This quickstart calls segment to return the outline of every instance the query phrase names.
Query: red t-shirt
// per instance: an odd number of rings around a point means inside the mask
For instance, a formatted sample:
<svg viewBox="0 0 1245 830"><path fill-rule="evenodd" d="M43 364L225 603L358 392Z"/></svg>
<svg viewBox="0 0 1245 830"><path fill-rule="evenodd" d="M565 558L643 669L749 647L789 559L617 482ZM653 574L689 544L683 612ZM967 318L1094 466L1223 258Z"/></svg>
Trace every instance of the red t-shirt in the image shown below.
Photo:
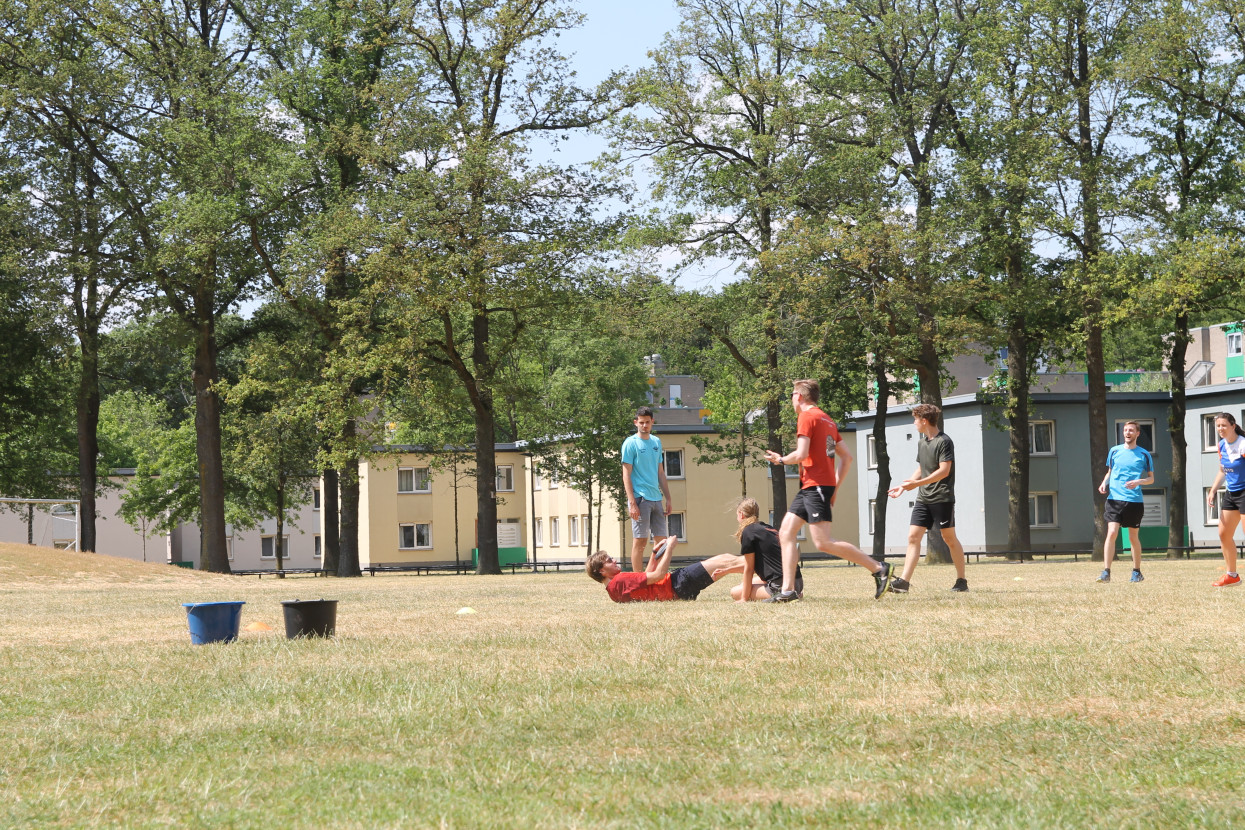
<svg viewBox="0 0 1245 830"><path fill-rule="evenodd" d="M672 587L671 575L667 574L655 583L648 585L646 572L621 572L609 581L606 587L608 594L615 602L652 601L664 601L677 599Z"/></svg>
<svg viewBox="0 0 1245 830"><path fill-rule="evenodd" d="M833 448L841 439L836 423L816 406L799 413L797 425L797 436L808 436L810 441L809 456L801 463L800 470L801 488L816 486L836 486L837 482L835 467L832 457Z"/></svg>

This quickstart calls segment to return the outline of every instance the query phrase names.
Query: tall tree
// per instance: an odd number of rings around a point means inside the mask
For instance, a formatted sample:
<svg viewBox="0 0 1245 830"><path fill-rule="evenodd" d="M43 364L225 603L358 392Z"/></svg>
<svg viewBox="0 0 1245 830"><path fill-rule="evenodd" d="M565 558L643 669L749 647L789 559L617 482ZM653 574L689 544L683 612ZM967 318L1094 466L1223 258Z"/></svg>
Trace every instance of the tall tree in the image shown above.
<svg viewBox="0 0 1245 830"><path fill-rule="evenodd" d="M610 226L594 214L617 190L600 175L585 168L535 161L534 143L597 124L621 106L613 80L590 92L575 86L566 58L549 44L559 31L577 24L580 18L557 0L452 0L418 7L402 33L422 71L412 75L408 94L392 96L387 131L378 136L377 169L388 175L367 204L376 225L373 250L365 266L375 279L376 301L388 303L390 331L408 346L412 359L444 365L466 392L475 421L479 573L500 573L496 535L495 450L498 416L496 388L513 365L507 356L534 330L539 332L552 307L575 301L587 260L597 255Z"/></svg>

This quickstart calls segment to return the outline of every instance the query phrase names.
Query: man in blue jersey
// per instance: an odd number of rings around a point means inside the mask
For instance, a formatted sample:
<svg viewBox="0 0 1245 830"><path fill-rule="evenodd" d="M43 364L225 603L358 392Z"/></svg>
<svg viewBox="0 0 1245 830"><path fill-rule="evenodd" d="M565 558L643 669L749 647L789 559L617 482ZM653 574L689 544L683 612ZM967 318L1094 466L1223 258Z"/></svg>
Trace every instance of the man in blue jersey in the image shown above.
<svg viewBox="0 0 1245 830"><path fill-rule="evenodd" d="M624 489L627 497L628 513L632 521L633 541L631 552L632 572L644 572L644 548L650 536L656 540L667 536L667 517L673 508L664 467L664 454L660 439L652 433L654 420L651 408L646 406L638 409L634 421L636 432L625 440L622 447L622 472Z"/></svg>
<svg viewBox="0 0 1245 830"><path fill-rule="evenodd" d="M1124 443L1110 448L1107 463L1108 470L1098 489L1100 493L1108 495L1105 512L1107 530L1104 545L1104 568L1097 581L1101 583L1110 582L1110 571L1115 552L1115 544L1121 527L1127 529L1132 554L1133 566L1130 582L1141 582L1141 547L1139 530L1144 511L1144 504L1141 486L1152 484L1154 480L1154 468L1151 453L1136 444L1141 431L1138 422L1130 420L1123 425Z"/></svg>

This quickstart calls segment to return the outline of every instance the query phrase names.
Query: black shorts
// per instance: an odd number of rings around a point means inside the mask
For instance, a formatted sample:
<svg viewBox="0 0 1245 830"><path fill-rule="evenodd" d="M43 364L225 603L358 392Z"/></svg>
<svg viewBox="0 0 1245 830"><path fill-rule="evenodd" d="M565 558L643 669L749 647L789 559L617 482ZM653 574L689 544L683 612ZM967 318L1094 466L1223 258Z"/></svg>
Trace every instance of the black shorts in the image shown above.
<svg viewBox="0 0 1245 830"><path fill-rule="evenodd" d="M1139 528L1144 514L1144 502L1136 502L1110 499L1106 499L1105 520L1109 523L1117 523L1124 528Z"/></svg>
<svg viewBox="0 0 1245 830"><path fill-rule="evenodd" d="M789 512L793 513L808 523L831 522L831 510L830 501L835 490L833 486L814 485L800 490L790 505Z"/></svg>
<svg viewBox="0 0 1245 830"><path fill-rule="evenodd" d="M1229 491L1225 489L1221 494L1220 501L1220 510L1245 512L1245 490L1235 491Z"/></svg>
<svg viewBox="0 0 1245 830"><path fill-rule="evenodd" d="M941 502L927 503L918 501L914 506L909 525L927 528L932 528L936 523L941 529L955 528L954 513L954 502Z"/></svg>
<svg viewBox="0 0 1245 830"><path fill-rule="evenodd" d="M782 590L782 575L766 581L765 586L771 597L777 596ZM798 568L795 583L795 591L802 595L804 585L801 572Z"/></svg>
<svg viewBox="0 0 1245 830"><path fill-rule="evenodd" d="M713 584L714 580L701 563L695 563L688 566L671 571L671 586L677 598L684 600L695 600L701 591Z"/></svg>

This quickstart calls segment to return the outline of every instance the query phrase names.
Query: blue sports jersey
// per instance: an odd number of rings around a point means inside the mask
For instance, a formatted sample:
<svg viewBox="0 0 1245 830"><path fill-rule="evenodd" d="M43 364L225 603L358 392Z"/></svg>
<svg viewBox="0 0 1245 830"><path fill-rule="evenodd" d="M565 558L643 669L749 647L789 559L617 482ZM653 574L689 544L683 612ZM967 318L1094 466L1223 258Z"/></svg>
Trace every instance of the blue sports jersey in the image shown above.
<svg viewBox="0 0 1245 830"><path fill-rule="evenodd" d="M637 434L633 434L624 441L622 448L622 462L631 465L631 479L633 492L636 497L651 501L662 501L663 497L659 480L659 469L664 460L662 445L660 439L652 434L648 440L643 440Z"/></svg>
<svg viewBox="0 0 1245 830"><path fill-rule="evenodd" d="M1220 438L1218 445L1221 467L1225 474L1225 485L1227 490L1235 492L1245 489L1245 437L1237 435L1230 443Z"/></svg>
<svg viewBox="0 0 1245 830"><path fill-rule="evenodd" d="M1125 482L1143 478L1154 469L1151 454L1139 445L1130 450L1125 443L1110 448L1106 466L1110 469L1108 498L1118 501L1133 502L1143 502L1143 494L1140 486L1130 489L1125 486Z"/></svg>

